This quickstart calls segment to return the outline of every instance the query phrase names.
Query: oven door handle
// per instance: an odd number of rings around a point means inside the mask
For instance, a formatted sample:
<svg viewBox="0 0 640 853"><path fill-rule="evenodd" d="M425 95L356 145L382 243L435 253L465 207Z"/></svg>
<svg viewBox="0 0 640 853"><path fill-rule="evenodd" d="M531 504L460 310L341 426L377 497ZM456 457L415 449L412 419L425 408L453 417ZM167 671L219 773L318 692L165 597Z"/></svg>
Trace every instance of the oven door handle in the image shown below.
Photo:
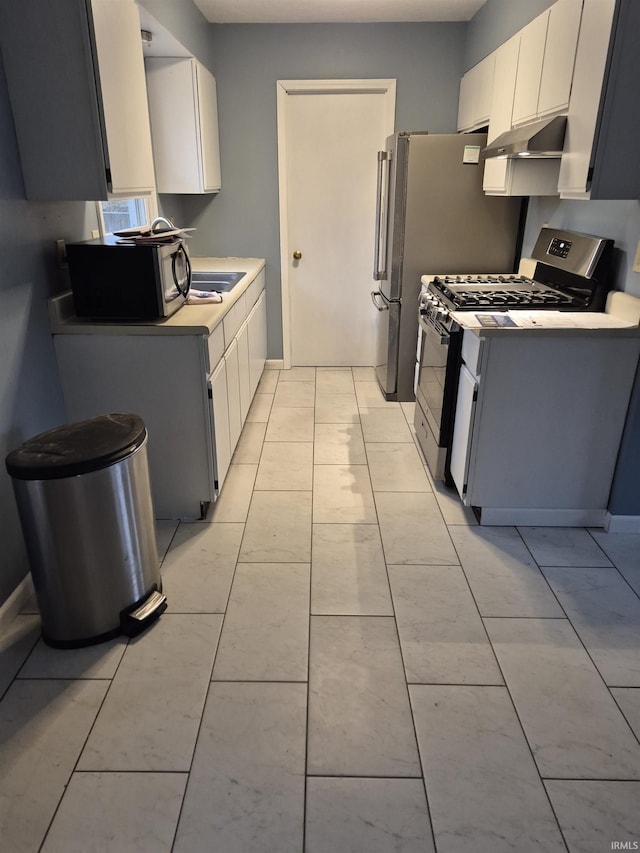
<svg viewBox="0 0 640 853"><path fill-rule="evenodd" d="M432 335L439 335L440 341L440 345L449 346L450 342L450 334L446 333L444 334L440 332L420 314L419 323L422 328L423 332Z"/></svg>
<svg viewBox="0 0 640 853"><path fill-rule="evenodd" d="M371 299L374 305L379 312L389 310L389 304L385 298L381 291L371 291ZM381 297L383 301L383 305L381 307L378 302L378 297Z"/></svg>

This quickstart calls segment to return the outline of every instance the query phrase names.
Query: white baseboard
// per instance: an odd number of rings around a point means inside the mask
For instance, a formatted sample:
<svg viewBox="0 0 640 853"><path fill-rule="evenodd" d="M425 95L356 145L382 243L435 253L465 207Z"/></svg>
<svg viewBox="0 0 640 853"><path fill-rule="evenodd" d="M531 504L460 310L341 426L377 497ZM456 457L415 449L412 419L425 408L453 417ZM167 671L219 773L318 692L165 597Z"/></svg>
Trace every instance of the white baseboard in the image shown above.
<svg viewBox="0 0 640 853"><path fill-rule="evenodd" d="M267 359L265 363L265 369L283 369L284 365L284 359Z"/></svg>
<svg viewBox="0 0 640 853"><path fill-rule="evenodd" d="M560 527L604 527L606 510L558 509L502 508L482 507L481 512L480 524L487 526L537 526Z"/></svg>
<svg viewBox="0 0 640 853"><path fill-rule="evenodd" d="M4 630L16 617L34 593L32 578L29 573L18 585L0 608L0 632Z"/></svg>
<svg viewBox="0 0 640 853"><path fill-rule="evenodd" d="M640 533L640 516L612 515L607 512L604 526L607 533Z"/></svg>

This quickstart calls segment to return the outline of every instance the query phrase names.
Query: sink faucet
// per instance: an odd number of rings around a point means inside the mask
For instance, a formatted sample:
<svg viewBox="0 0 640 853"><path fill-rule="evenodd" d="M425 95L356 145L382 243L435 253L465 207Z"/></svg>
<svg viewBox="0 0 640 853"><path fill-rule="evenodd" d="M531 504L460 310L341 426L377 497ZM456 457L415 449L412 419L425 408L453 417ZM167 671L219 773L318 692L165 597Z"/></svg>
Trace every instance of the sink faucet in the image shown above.
<svg viewBox="0 0 640 853"><path fill-rule="evenodd" d="M150 229L152 233L156 230L156 226L163 223L167 226L167 229L162 229L159 230L172 230L175 226L166 218L161 216L156 218L151 222Z"/></svg>

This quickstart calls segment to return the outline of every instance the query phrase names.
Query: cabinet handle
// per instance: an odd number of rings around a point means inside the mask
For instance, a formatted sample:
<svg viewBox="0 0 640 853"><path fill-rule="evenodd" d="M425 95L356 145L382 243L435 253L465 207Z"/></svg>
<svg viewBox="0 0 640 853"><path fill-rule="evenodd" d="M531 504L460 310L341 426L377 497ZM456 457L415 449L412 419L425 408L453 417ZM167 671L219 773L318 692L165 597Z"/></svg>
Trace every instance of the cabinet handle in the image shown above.
<svg viewBox="0 0 640 853"><path fill-rule="evenodd" d="M293 259L295 260L299 260L302 258L302 254L301 251L297 250L296 249L293 253Z"/></svg>

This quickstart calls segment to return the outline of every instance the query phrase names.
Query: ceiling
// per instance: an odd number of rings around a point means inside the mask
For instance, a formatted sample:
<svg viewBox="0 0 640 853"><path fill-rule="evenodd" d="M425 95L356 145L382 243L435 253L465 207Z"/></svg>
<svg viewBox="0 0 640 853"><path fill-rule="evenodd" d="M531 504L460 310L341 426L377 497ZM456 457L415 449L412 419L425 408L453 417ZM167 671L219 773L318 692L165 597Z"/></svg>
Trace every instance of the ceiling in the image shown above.
<svg viewBox="0 0 640 853"><path fill-rule="evenodd" d="M193 0L207 20L213 23L299 23L402 22L449 21L469 21L486 0Z"/></svg>

